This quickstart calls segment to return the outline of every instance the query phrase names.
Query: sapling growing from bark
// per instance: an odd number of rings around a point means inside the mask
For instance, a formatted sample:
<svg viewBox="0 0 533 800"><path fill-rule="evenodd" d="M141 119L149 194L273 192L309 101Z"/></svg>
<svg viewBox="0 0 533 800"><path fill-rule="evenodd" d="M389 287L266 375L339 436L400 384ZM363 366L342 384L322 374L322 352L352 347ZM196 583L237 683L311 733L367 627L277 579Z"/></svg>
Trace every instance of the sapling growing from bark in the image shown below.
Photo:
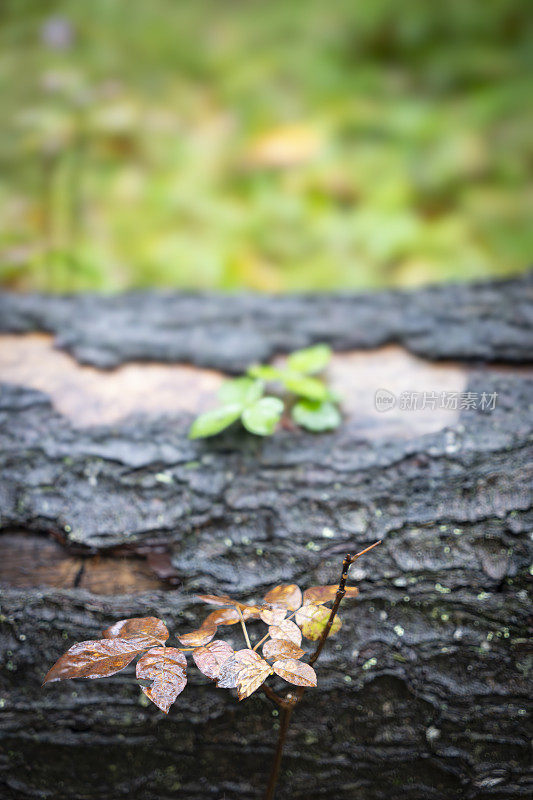
<svg viewBox="0 0 533 800"><path fill-rule="evenodd" d="M331 359L331 348L324 344L317 345L293 352L287 358L284 366L262 365L256 364L248 368L246 375L224 382L218 393L220 405L216 408L198 416L191 426L189 437L194 439L214 436L240 420L246 431L259 436L269 436L273 434L284 413L290 414L292 423L313 432L331 431L341 424L341 415L338 405L339 399L320 377ZM281 388L281 397L264 393L267 385Z"/></svg>
<svg viewBox="0 0 533 800"><path fill-rule="evenodd" d="M342 598L358 596L358 588L346 584L351 563L378 545L379 541L355 555L346 554L338 584L310 587L302 593L297 584L279 585L270 590L259 604L244 603L225 595L198 595L200 600L217 608L208 615L197 630L175 635L182 647L166 646L170 635L165 623L156 617L135 618L120 620L102 632L102 638L75 644L51 667L42 684L67 679L108 677L122 670L137 657L136 676L146 697L166 714L187 684L187 653L191 654L197 668L220 688L236 689L239 700L246 699L260 688L280 712L279 737L269 780L264 799L273 800L278 779L285 739L292 714L307 688L317 688L317 677L314 667L328 637L340 629L341 621L337 614ZM241 624L245 647L237 650L217 636L219 627ZM246 623L257 620L267 626L267 632L252 646ZM273 674L298 688L282 695L265 682ZM302 660L307 654L302 647L302 636L318 644L306 662Z"/></svg>

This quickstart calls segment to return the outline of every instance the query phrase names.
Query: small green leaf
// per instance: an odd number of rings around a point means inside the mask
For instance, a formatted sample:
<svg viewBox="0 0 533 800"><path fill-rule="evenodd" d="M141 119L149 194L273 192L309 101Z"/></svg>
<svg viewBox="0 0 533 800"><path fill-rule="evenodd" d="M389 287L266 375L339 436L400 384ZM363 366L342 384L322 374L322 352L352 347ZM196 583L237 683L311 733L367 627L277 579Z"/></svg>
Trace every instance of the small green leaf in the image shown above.
<svg viewBox="0 0 533 800"><path fill-rule="evenodd" d="M321 401L327 399L329 394L327 387L322 381L316 378L303 375L303 374L287 371L282 374L282 380L287 389L296 394L311 400L316 400Z"/></svg>
<svg viewBox="0 0 533 800"><path fill-rule="evenodd" d="M218 392L218 396L224 405L233 404L239 404L243 407L255 402L262 396L264 388L263 382L249 377L240 377L236 379L227 381L223 383Z"/></svg>
<svg viewBox="0 0 533 800"><path fill-rule="evenodd" d="M280 418L283 411L283 402L277 398L268 396L259 400L255 403L244 410L242 414L242 422L245 428L252 433L262 436L266 436L272 434Z"/></svg>
<svg viewBox="0 0 533 800"><path fill-rule="evenodd" d="M282 371L270 365L253 365L248 369L248 373L251 377L265 381L277 381L281 379Z"/></svg>
<svg viewBox="0 0 533 800"><path fill-rule="evenodd" d="M189 438L193 439L198 438L203 438L215 435L226 428L234 422L240 417L242 410L242 405L233 403L233 404L226 405L205 413L196 418L191 427L189 434Z"/></svg>
<svg viewBox="0 0 533 800"><path fill-rule="evenodd" d="M301 400L295 405L292 411L292 416L295 422L308 430L316 432L332 430L338 427L341 421L341 415L338 408L332 403L327 401L322 402L318 401Z"/></svg>
<svg viewBox="0 0 533 800"><path fill-rule="evenodd" d="M319 344L312 347L296 351L289 356L287 362L288 369L292 371L308 374L314 374L323 370L330 360L331 356L331 348L324 344Z"/></svg>

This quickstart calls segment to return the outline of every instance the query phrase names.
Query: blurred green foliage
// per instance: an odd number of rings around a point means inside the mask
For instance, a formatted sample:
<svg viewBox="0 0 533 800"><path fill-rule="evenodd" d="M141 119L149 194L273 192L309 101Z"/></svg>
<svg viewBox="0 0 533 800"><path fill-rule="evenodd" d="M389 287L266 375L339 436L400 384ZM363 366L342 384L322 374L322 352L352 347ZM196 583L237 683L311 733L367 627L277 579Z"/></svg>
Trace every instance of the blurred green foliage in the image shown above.
<svg viewBox="0 0 533 800"><path fill-rule="evenodd" d="M513 273L527 268L532 249L531 130L531 3L527 0L448 0L444 4L422 0L330 0L90 0L3 0L0 6L0 160L0 281L5 287L56 291L156 286L284 291L394 286Z"/></svg>

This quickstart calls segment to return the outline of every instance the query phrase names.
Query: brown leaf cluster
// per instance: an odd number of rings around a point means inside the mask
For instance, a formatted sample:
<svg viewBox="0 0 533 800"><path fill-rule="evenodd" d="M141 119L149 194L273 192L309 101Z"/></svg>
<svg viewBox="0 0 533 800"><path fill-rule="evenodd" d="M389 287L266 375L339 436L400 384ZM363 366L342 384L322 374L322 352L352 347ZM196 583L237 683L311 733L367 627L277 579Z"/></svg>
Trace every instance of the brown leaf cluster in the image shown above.
<svg viewBox="0 0 533 800"><path fill-rule="evenodd" d="M125 668L137 657L136 675L146 696L159 708L166 713L186 686L187 680L185 651L191 650L194 662L200 671L220 688L236 688L240 700L247 698L260 687L272 673L297 686L312 687L317 685L316 675L312 667L300 660L306 653L301 647L302 635L313 641L322 637L331 613L325 604L335 600L338 586L313 586L303 593L296 584L282 584L271 589L259 604L248 604L224 595L198 595L199 599L218 608L209 614L197 630L176 635L185 650L166 646L169 632L164 622L156 617L135 618L120 620L102 632L102 638L74 644L51 668L44 679L44 683L74 678L94 678L107 677ZM268 633L254 646L235 651L229 644L216 637L219 627L241 623L245 630L245 622L258 619L268 627ZM340 619L335 615L329 634L333 634L341 627ZM346 596L355 597L358 593L355 587L346 588ZM262 656L256 651L262 643Z"/></svg>

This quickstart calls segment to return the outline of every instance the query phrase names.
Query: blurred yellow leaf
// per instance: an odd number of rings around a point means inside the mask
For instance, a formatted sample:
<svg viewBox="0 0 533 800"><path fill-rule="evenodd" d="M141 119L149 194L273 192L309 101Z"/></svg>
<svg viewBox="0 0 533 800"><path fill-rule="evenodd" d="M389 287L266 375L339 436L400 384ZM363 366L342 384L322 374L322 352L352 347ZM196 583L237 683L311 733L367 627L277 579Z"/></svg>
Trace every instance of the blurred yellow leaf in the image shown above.
<svg viewBox="0 0 533 800"><path fill-rule="evenodd" d="M285 168L309 162L317 156L322 148L322 138L316 129L309 125L299 124L285 125L260 134L251 144L245 155L245 163L251 167L266 168Z"/></svg>

